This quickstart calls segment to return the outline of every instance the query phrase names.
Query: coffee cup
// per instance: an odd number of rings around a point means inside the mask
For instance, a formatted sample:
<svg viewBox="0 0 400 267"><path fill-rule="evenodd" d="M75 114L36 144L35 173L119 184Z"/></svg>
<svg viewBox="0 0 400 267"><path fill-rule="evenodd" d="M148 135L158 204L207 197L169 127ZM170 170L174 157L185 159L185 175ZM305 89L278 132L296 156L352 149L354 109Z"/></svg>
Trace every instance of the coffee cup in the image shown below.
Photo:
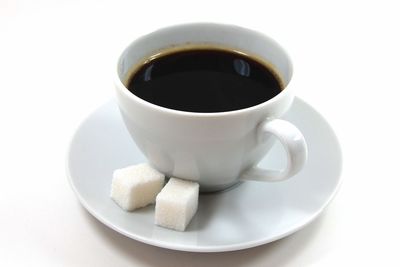
<svg viewBox="0 0 400 267"><path fill-rule="evenodd" d="M155 31L137 39L128 45L119 57L115 74L115 85L118 105L126 127L136 144L153 167L170 177L192 180L200 184L200 190L204 192L223 190L243 180L279 181L292 177L302 169L307 159L307 147L303 135L291 122L280 119L290 107L294 98L293 87L290 83L293 70L291 60L283 48L275 41L262 33L232 25L208 23L194 23L168 27ZM176 103L185 103L188 110L166 106L135 93L135 88L140 88L133 78L143 66L164 55L175 55L183 52L190 56L191 51L223 51L239 57L250 58L270 69L277 75L282 86L281 90L270 99L261 99L255 104L243 107L218 110L218 107L204 112L202 108L208 105L211 100L197 100L200 110L192 109L190 100L177 99ZM258 162L268 153L276 140L280 142L286 151L286 167L281 170L268 170L257 167ZM231 69L238 72L242 79L247 79L250 68L244 59L235 59ZM165 82L157 82L164 95L170 96L174 87ZM196 82L196 91L207 91L208 85ZM149 66L144 71L143 82L149 81L149 69L153 68ZM251 92L247 89L240 92L245 96ZM187 86L186 91L190 93L193 86ZM200 59L206 58L201 52Z"/></svg>

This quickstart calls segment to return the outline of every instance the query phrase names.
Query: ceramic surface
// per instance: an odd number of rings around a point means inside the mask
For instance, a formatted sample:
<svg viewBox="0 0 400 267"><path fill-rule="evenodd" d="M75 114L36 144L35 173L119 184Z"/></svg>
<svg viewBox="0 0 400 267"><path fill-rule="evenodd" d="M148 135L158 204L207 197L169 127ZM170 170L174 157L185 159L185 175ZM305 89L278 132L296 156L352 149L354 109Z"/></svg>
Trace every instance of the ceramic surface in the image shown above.
<svg viewBox="0 0 400 267"><path fill-rule="evenodd" d="M312 107L296 97L293 105L284 118L298 126L308 141L309 158L304 168L291 179L280 182L264 182L246 181L231 189L218 193L200 194L198 211L185 232L177 232L154 225L154 205L132 212L126 212L119 208L109 197L113 169L147 161L132 140L123 123L115 101L111 101L100 107L81 124L71 142L67 162L67 173L72 187L83 206L95 217L106 225L124 235L139 241L156 246L177 250L203 252L216 252L237 250L253 247L273 241L288 235L300 229L317 217L332 199L339 186L342 161L340 147L333 131L325 120ZM278 169L284 166L285 151L277 143L259 165L265 168Z"/></svg>
<svg viewBox="0 0 400 267"><path fill-rule="evenodd" d="M294 95L290 83L292 72L291 60L283 48L275 41L263 34L237 26L209 23L195 23L173 26L158 30L133 41L122 53L117 64L115 82L117 98L121 113L127 128L138 147L152 165L167 175L199 182L201 191L215 191L229 187L240 179L281 180L291 177L303 167L307 157L307 151L305 141L301 133L294 125L278 119L290 108ZM171 49L187 49L194 46L215 46L229 48L255 57L271 66L280 76L285 87L283 91L273 98L258 105L243 109L228 112L202 113L186 112L164 108L145 101L128 91L125 85L132 71L145 60L163 51ZM280 171L275 171L253 168L269 150L277 139L281 142L287 152L287 165Z"/></svg>

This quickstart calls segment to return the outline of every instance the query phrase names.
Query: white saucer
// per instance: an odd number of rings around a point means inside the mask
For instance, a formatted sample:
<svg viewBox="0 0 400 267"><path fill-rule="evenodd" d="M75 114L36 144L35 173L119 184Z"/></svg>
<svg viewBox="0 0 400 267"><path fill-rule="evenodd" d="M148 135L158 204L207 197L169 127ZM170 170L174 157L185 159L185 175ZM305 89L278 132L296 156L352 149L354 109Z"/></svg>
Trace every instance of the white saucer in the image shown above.
<svg viewBox="0 0 400 267"><path fill-rule="evenodd" d="M342 161L340 147L333 131L321 115L300 99L296 98L292 107L285 117L299 128L307 140L309 151L309 159L304 169L296 176L286 181L273 183L261 182L245 182L229 190L218 193L200 195L198 211L185 232L179 232L162 228L154 225L154 205L129 213L119 208L109 197L112 174L114 169L146 161L144 157L135 145L124 126L115 102L111 101L100 107L81 124L71 142L67 163L67 173L73 189L84 207L95 217L106 225L120 233L136 240L156 246L177 250L203 252L214 252L238 250L261 245L284 237L300 229L316 218L332 199L339 186ZM260 164L264 167L279 168L283 166L285 155L280 146L276 145Z"/></svg>

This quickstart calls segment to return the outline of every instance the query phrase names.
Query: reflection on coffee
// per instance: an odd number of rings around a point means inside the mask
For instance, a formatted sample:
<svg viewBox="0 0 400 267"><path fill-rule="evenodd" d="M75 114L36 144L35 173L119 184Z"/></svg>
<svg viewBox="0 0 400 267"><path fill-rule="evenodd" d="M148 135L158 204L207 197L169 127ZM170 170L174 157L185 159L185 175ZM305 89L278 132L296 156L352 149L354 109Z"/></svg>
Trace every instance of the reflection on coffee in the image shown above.
<svg viewBox="0 0 400 267"><path fill-rule="evenodd" d="M216 48L198 48L171 51L155 55L134 70L128 81L127 86L130 92L147 101L160 106L176 110L195 112L220 112L237 110L253 106L269 100L281 92L283 88L281 80L274 70L256 59L238 51Z"/></svg>

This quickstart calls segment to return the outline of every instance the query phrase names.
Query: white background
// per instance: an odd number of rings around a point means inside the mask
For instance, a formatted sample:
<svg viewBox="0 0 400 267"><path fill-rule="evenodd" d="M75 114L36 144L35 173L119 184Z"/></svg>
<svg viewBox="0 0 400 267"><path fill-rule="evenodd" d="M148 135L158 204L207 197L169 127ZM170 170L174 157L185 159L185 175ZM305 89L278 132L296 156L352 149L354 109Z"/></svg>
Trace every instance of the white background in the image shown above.
<svg viewBox="0 0 400 267"><path fill-rule="evenodd" d="M395 1L256 1L137 1L22 1L0 0L0 266L345 266L399 266L400 202L399 186L400 144L399 118L400 112L400 10ZM336 132L341 143L344 157L343 184L339 194L319 219L296 234L277 242L251 249L229 253L201 254L177 252L149 246L122 236L99 223L81 207L68 184L65 173L65 157L69 141L80 121L99 106L113 97L112 75L117 55L128 42L145 33L167 25L194 21L209 21L231 23L262 31L282 44L290 53L294 61L295 75L293 82L299 96L322 113Z"/></svg>

